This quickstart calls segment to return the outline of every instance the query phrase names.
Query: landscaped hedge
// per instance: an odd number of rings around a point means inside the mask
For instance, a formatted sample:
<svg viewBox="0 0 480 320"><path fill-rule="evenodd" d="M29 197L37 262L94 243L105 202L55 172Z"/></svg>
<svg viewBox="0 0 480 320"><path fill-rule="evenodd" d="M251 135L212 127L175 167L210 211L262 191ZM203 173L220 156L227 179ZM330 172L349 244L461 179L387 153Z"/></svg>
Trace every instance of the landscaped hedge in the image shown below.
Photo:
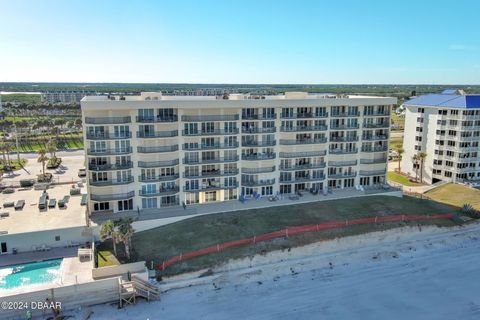
<svg viewBox="0 0 480 320"><path fill-rule="evenodd" d="M45 173L45 175L42 174L38 175L37 181L40 183L43 182L50 182L52 179L53 175L50 173Z"/></svg>
<svg viewBox="0 0 480 320"><path fill-rule="evenodd" d="M51 158L48 160L47 167L49 169L54 169L58 167L61 164L62 160L61 158Z"/></svg>

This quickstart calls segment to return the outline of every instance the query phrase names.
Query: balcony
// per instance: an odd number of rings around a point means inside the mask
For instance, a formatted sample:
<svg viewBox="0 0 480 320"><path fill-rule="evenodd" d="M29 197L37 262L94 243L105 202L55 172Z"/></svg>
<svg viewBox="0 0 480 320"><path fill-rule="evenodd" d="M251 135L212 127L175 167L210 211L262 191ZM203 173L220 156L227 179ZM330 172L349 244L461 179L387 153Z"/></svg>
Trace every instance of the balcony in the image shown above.
<svg viewBox="0 0 480 320"><path fill-rule="evenodd" d="M369 113L365 112L363 113L364 117L379 116L390 116L391 114L389 110L383 110L385 111L381 111L367 112Z"/></svg>
<svg viewBox="0 0 480 320"><path fill-rule="evenodd" d="M313 177L308 176L300 177L295 177L288 179L280 179L280 183L296 183L313 182L322 181L325 179L325 175L319 175L315 176L311 176Z"/></svg>
<svg viewBox="0 0 480 320"><path fill-rule="evenodd" d="M179 192L179 188L180 187L176 186L172 188L161 188L152 192L144 190L139 190L139 195L143 197L151 197L160 196L171 195L175 194Z"/></svg>
<svg viewBox="0 0 480 320"><path fill-rule="evenodd" d="M259 153L257 154L242 154L242 160L250 161L265 160L269 160L277 158L275 153Z"/></svg>
<svg viewBox="0 0 480 320"><path fill-rule="evenodd" d="M280 132L292 132L311 131L323 131L327 130L327 126L325 125L319 125L317 126L303 126L289 127L281 126Z"/></svg>
<svg viewBox="0 0 480 320"><path fill-rule="evenodd" d="M118 155L121 155L128 154L132 153L132 147L127 147L129 148L101 149L97 150L87 149L87 155L98 156Z"/></svg>
<svg viewBox="0 0 480 320"><path fill-rule="evenodd" d="M242 181L242 186L254 187L259 186L264 186L271 185L275 184L275 179L267 179L263 180L247 181Z"/></svg>
<svg viewBox="0 0 480 320"><path fill-rule="evenodd" d="M330 142L352 142L360 140L358 136L348 136L342 137L334 136L330 138Z"/></svg>
<svg viewBox="0 0 480 320"><path fill-rule="evenodd" d="M275 171L275 166L271 166L273 167L255 168L242 168L241 170L242 174L255 174L266 173L270 173Z"/></svg>
<svg viewBox="0 0 480 320"><path fill-rule="evenodd" d="M280 141L280 145L295 145L314 144L322 144L327 142L327 138L319 138L317 139L281 139Z"/></svg>
<svg viewBox="0 0 480 320"><path fill-rule="evenodd" d="M173 130L169 131L163 131L147 132L143 132L141 131L137 132L137 137L140 138L163 138L174 137L178 136L178 130Z"/></svg>
<svg viewBox="0 0 480 320"><path fill-rule="evenodd" d="M328 116L328 112L324 113L304 112L306 113L300 113L286 114L282 113L281 116L282 119L296 119L315 118L327 118Z"/></svg>
<svg viewBox="0 0 480 320"><path fill-rule="evenodd" d="M183 130L182 132L183 136L203 136L222 135L234 135L239 133L239 130L237 129L226 130L220 129L214 129L216 130L196 131L189 131Z"/></svg>
<svg viewBox="0 0 480 320"><path fill-rule="evenodd" d="M378 159L360 159L360 164L379 164L381 163L386 164L388 160L386 159L388 158L380 158Z"/></svg>
<svg viewBox="0 0 480 320"><path fill-rule="evenodd" d="M357 129L359 128L359 124L347 124L345 125L331 125L330 128L332 130L344 130L353 129Z"/></svg>
<svg viewBox="0 0 480 320"><path fill-rule="evenodd" d="M367 136L369 135L364 135L363 137L362 135L362 140L371 141L384 140L388 140L388 135L375 135Z"/></svg>
<svg viewBox="0 0 480 320"><path fill-rule="evenodd" d="M90 194L90 199L93 201L102 202L120 200L126 200L134 197L135 195L135 191L131 191L126 193L112 194L101 195L95 194Z"/></svg>
<svg viewBox="0 0 480 320"><path fill-rule="evenodd" d="M126 116L124 117L85 117L85 123L88 124L96 124L94 125L104 124L108 125L109 124L122 124L131 123L131 118L130 116Z"/></svg>
<svg viewBox="0 0 480 320"><path fill-rule="evenodd" d="M168 146L162 146L142 147L137 147L138 154L139 153L158 153L173 152L179 150L178 145L172 145Z"/></svg>
<svg viewBox="0 0 480 320"><path fill-rule="evenodd" d="M363 128L389 128L390 126L390 124L388 123L363 123Z"/></svg>
<svg viewBox="0 0 480 320"><path fill-rule="evenodd" d="M263 128L259 127L253 127L245 128L247 127L242 127L242 133L248 134L249 133L253 134L258 133L258 134L267 133L275 133L276 131L276 127Z"/></svg>
<svg viewBox="0 0 480 320"><path fill-rule="evenodd" d="M371 176L384 175L386 174L386 170L385 169L383 170L367 170L369 171L364 170L360 170L360 176Z"/></svg>
<svg viewBox="0 0 480 320"><path fill-rule="evenodd" d="M276 113L272 114L265 114L261 113L263 114L242 114L242 120L273 120L277 118L277 114Z"/></svg>
<svg viewBox="0 0 480 320"><path fill-rule="evenodd" d="M127 132L120 134L115 135L114 133L105 132L103 133L88 133L87 131L86 135L86 139L91 140L106 140L125 139L130 139L132 136L131 132Z"/></svg>
<svg viewBox="0 0 480 320"><path fill-rule="evenodd" d="M109 180L101 181L97 180L95 181L91 179L89 181L89 185L91 186L100 187L105 186L124 185L129 184L134 182L134 178L131 176L126 179L120 181L114 180Z"/></svg>
<svg viewBox="0 0 480 320"><path fill-rule="evenodd" d="M231 162L235 162L239 160L239 156L235 156L233 157L217 157L209 159L190 159L184 158L183 161L184 164L203 164L218 163Z"/></svg>
<svg viewBox="0 0 480 320"><path fill-rule="evenodd" d="M284 166L280 166L280 170L285 171L289 171L302 170L311 169L324 168L326 167L326 163L324 162L320 162L322 163L311 163L292 165Z"/></svg>
<svg viewBox="0 0 480 320"><path fill-rule="evenodd" d="M328 153L327 152L326 150L322 150L320 151L298 152L280 152L279 154L280 158L302 158L309 157L324 156Z"/></svg>
<svg viewBox="0 0 480 320"><path fill-rule="evenodd" d="M188 173L184 173L183 176L185 178L195 178L210 177L231 176L237 175L239 174L239 170L238 169L226 170L222 171L218 169L218 170L203 171L200 173L195 174L191 173L187 174Z"/></svg>
<svg viewBox="0 0 480 320"><path fill-rule="evenodd" d="M177 122L178 120L178 116L176 115L173 115L169 116L163 116L143 117L137 116L136 118L136 122L141 123L160 123Z"/></svg>
<svg viewBox="0 0 480 320"><path fill-rule="evenodd" d="M276 144L276 140L272 140L270 141L242 141L242 147L260 147L275 146Z"/></svg>
<svg viewBox="0 0 480 320"><path fill-rule="evenodd" d="M226 144L222 143L208 144L202 144L194 143L196 144L188 143L183 144L183 150L202 150L223 149L233 149L238 148L239 144L240 143L236 142L234 143Z"/></svg>
<svg viewBox="0 0 480 320"><path fill-rule="evenodd" d="M331 113L331 117L356 117L360 116L360 114L357 110L357 112L333 112Z"/></svg>
<svg viewBox="0 0 480 320"><path fill-rule="evenodd" d="M141 168L146 168L165 167L169 167L174 166L179 164L179 160L177 159L173 160L161 161L139 161L138 163L138 167Z"/></svg>
<svg viewBox="0 0 480 320"><path fill-rule="evenodd" d="M181 120L185 122L194 122L223 121L235 121L239 120L239 115L237 114L233 114L231 115L183 115L181 116Z"/></svg>
<svg viewBox="0 0 480 320"><path fill-rule="evenodd" d="M349 161L330 161L328 162L328 166L335 167L351 166L355 166L359 163L358 162L357 160L353 160Z"/></svg>
<svg viewBox="0 0 480 320"><path fill-rule="evenodd" d="M173 181L179 178L179 174L176 174L172 175L166 175L150 176L140 175L139 177L139 181L142 182L156 182L169 181Z"/></svg>
<svg viewBox="0 0 480 320"><path fill-rule="evenodd" d="M335 155L344 154L353 154L358 153L358 149L356 148L352 148L348 149L331 149L329 150L329 154Z"/></svg>
<svg viewBox="0 0 480 320"><path fill-rule="evenodd" d="M346 172L344 173L328 174L328 178L338 179L345 178L352 178L357 176L357 172Z"/></svg>
<svg viewBox="0 0 480 320"><path fill-rule="evenodd" d="M129 161L128 162L111 164L105 164L99 165L90 163L88 167L89 170L94 171L101 171L120 170L131 169L133 166L133 162Z"/></svg>
<svg viewBox="0 0 480 320"><path fill-rule="evenodd" d="M196 189L189 188L185 187L183 189L184 192L193 192L212 191L219 190L234 189L238 187L238 184L231 185L217 184L213 184L209 185L205 185L200 187Z"/></svg>
<svg viewBox="0 0 480 320"><path fill-rule="evenodd" d="M388 150L388 148L386 144L385 146L367 147L363 147L361 148L361 152L383 152Z"/></svg>

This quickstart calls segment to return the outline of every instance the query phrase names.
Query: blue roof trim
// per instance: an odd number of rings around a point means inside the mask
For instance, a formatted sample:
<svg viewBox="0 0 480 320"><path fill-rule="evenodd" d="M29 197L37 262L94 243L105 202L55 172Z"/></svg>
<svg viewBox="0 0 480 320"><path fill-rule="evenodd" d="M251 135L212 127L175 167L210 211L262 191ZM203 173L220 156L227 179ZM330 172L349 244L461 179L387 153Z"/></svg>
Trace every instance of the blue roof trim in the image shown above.
<svg viewBox="0 0 480 320"><path fill-rule="evenodd" d="M459 108L480 108L480 95L463 95L441 94L428 94L410 100L405 102L404 105L409 106L434 106L438 107Z"/></svg>

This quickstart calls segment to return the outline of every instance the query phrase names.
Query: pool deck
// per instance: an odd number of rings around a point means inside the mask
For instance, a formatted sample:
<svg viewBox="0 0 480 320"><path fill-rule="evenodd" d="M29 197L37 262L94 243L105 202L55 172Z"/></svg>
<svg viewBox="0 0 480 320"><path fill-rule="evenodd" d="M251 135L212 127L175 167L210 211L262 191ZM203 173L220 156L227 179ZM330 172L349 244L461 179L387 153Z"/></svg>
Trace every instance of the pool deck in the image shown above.
<svg viewBox="0 0 480 320"><path fill-rule="evenodd" d="M77 257L77 248L54 248L49 251L35 252L23 252L16 254L8 254L0 256L0 267L12 265L28 263L45 260L69 257Z"/></svg>
<svg viewBox="0 0 480 320"><path fill-rule="evenodd" d="M7 296L34 291L84 283L93 281L92 274L93 262L89 260L85 261L80 261L77 256L77 252L78 248L57 248L44 252L33 252L19 253L13 256L12 254L0 256L0 267L4 267L9 265L13 265L45 260L63 258L62 264L60 270L60 274L58 279L50 283L38 284L6 290L0 290L0 297Z"/></svg>

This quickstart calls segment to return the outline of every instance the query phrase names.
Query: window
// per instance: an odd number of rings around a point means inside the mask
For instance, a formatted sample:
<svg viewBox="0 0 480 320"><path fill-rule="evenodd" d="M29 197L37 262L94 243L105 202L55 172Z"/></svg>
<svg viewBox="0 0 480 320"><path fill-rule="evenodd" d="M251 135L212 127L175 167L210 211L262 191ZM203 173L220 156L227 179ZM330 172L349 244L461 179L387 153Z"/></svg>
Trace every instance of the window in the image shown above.
<svg viewBox="0 0 480 320"><path fill-rule="evenodd" d="M118 211L134 210L133 209L133 199L128 199L130 200L124 200L118 201Z"/></svg>
<svg viewBox="0 0 480 320"><path fill-rule="evenodd" d="M55 236L55 241L60 241L60 236L56 235L58 236Z"/></svg>
<svg viewBox="0 0 480 320"><path fill-rule="evenodd" d="M109 209L109 202L101 202L97 203L94 203L94 211L108 211Z"/></svg>
<svg viewBox="0 0 480 320"><path fill-rule="evenodd" d="M153 208L157 208L157 198L142 198L142 206L144 209Z"/></svg>

